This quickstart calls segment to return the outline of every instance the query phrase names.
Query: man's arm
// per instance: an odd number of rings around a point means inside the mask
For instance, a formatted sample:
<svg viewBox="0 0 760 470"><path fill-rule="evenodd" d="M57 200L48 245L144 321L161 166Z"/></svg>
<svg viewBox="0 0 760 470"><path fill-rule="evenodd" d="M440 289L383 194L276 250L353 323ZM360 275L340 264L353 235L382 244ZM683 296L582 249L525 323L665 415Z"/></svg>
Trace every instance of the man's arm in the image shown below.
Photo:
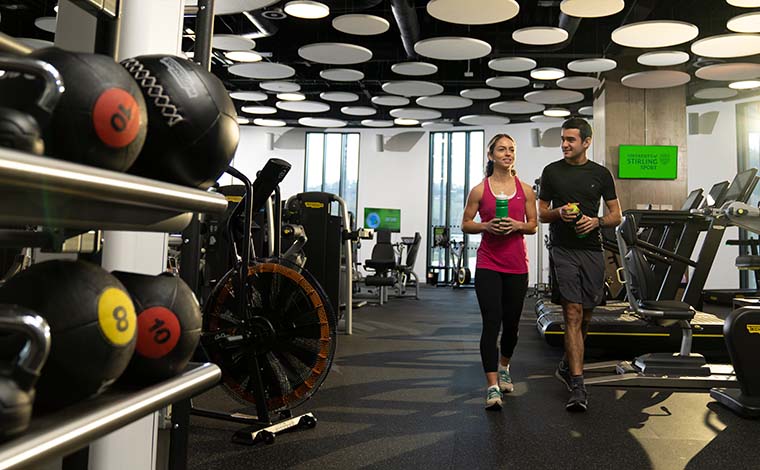
<svg viewBox="0 0 760 470"><path fill-rule="evenodd" d="M622 222L622 213L618 198L613 200L605 201L608 213L602 217L598 217L599 224L603 227L614 227L618 225Z"/></svg>

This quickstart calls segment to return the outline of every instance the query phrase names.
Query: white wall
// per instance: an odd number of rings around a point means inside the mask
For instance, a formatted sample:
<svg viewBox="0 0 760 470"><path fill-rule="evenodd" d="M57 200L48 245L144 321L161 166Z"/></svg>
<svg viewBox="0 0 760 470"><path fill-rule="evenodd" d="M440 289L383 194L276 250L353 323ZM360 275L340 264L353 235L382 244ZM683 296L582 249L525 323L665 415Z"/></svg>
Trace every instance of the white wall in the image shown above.
<svg viewBox="0 0 760 470"><path fill-rule="evenodd" d="M688 135L687 141L688 165L688 191L702 187L706 193L714 183L724 180L732 181L738 170L736 120L736 105L743 102L759 100L757 98L738 101L717 102L688 106L687 112L700 114L700 134ZM739 288L739 274L733 262L738 254L738 247L725 245L725 240L738 239L738 228L730 227L725 232L721 246L717 254L705 286L706 289L727 288ZM695 258L701 245L703 237L700 238L692 258ZM714 124L711 130L709 124Z"/></svg>
<svg viewBox="0 0 760 470"><path fill-rule="evenodd" d="M393 235L395 242L402 236L410 236L418 231L423 237L421 249L414 269L420 279L424 279L426 268L428 184L429 132L418 129L363 129L337 129L336 132L359 132L361 136L358 197L358 212L362 215L364 207L387 207L400 208L402 233ZM241 140L233 165L252 179L270 157L282 158L292 164L292 169L281 186L283 199L302 191L304 174L305 137L306 129L296 128L259 128L244 125L241 129ZM519 178L532 185L546 164L560 158L558 127L550 124L515 124L504 126L488 126L484 128L486 142L493 134L506 132L516 139L517 145L517 169ZM539 236L527 236L531 264L530 283L536 282L536 250ZM364 240L357 260L362 262L370 257L374 242ZM233 178L226 176L220 180L220 184L230 184ZM384 147L382 151L377 146L378 136L382 136ZM543 280L547 278L549 262L545 262ZM481 129L457 127L456 130L468 130ZM532 145L538 136L540 146ZM273 142L273 148L269 151L269 142ZM534 137L534 129L540 132Z"/></svg>

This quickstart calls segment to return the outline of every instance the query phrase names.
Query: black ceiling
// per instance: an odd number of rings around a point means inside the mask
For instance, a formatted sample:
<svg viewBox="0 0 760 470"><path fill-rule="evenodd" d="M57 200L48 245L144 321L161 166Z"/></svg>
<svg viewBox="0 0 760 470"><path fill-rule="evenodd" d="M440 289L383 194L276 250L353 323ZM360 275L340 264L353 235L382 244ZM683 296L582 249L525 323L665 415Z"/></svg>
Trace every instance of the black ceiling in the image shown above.
<svg viewBox="0 0 760 470"><path fill-rule="evenodd" d="M730 6L723 0L626 0L624 9L616 15L594 19L574 19L561 14L558 0L519 0L521 8L517 17L505 22L489 25L468 26L444 22L430 16L425 9L428 0L406 0L416 14L406 16L419 31L412 41L441 36L464 36L484 40L492 46L492 53L485 57L469 61L446 61L410 56L404 46L399 28L391 8L391 0L320 0L332 9L328 17L316 20L307 20L285 16L281 19L267 19L283 7L284 1L251 13L258 23L258 27L243 14L216 16L214 34L241 34L258 32L268 36L256 38L256 51L265 54L265 59L294 67L297 75L286 80L297 82L308 99L319 100L319 93L325 91L349 91L360 95L360 100L349 104L353 106L372 106L379 111L370 119L392 119L388 113L391 107L372 105L371 96L385 95L380 84L393 80L421 80L437 82L445 88L444 94L458 95L461 90L471 88L486 88L486 78L506 74L487 68L489 60L500 57L523 56L535 59L540 67L557 67L567 71L566 64L574 59L592 57L609 57L619 62L615 74L652 69L636 63L636 57L647 50L620 47L610 41L611 32L622 24L655 19L674 19L696 24L700 31L699 38L728 32L726 22L729 18L752 10ZM37 29L33 24L35 17L53 14L54 0L0 0L0 30L11 35L52 40L54 35ZM373 52L372 60L364 63L346 66L311 63L298 56L298 47L316 42L344 42L364 46ZM390 29L383 34L372 36L349 35L336 30L330 25L333 18L346 13L364 13L384 17L390 24ZM570 39L563 44L548 46L526 46L512 40L512 31L529 26L564 26L570 33ZM487 108L492 101L520 100L527 91L557 87L553 82L532 80L529 86L517 89L500 89L501 97L495 100L478 100L469 108L442 111L443 119L454 121L464 114L495 114ZM227 71L228 62L215 50L212 69L225 83L229 90L260 90L259 81L232 76ZM323 113L309 114L280 111L271 118L284 120L290 125L297 125L297 118L305 116L328 117L350 121L348 125L358 125L363 118L341 114L341 103L330 103L331 110ZM425 77L406 77L390 71L393 63L417 60L437 64L439 72ZM364 72L365 78L358 82L338 82L321 79L320 70L336 67L352 68ZM673 68L691 72L708 61L692 55L690 62ZM693 75L688 87L688 97L697 89L717 85L697 79ZM592 90L585 90L585 101L565 106L573 112L592 103ZM249 104L272 106L277 101L273 92L265 91L270 96L266 101ZM195 16L187 15L185 28L195 29ZM510 115L511 122L525 122L529 115ZM193 37L185 37L183 48L193 50ZM667 49L689 51L690 42ZM509 73L529 78L529 72ZM756 56L741 61L759 61Z"/></svg>

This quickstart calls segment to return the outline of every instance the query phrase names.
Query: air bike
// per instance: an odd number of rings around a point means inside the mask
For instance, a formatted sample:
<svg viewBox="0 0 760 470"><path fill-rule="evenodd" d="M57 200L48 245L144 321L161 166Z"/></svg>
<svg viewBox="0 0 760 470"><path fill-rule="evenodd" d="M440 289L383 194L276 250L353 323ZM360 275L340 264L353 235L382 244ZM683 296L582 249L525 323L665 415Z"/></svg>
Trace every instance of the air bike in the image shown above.
<svg viewBox="0 0 760 470"><path fill-rule="evenodd" d="M586 372L603 372L612 366L617 374L597 376L587 375L586 385L622 388L636 387L681 390L709 390L711 397L744 418L760 418L760 368L756 366L760 356L760 306L746 306L732 311L724 322L723 335L732 364L707 364L702 355L691 352L692 334L691 321L696 313L695 309L686 302L656 300L656 282L647 257L656 256L677 260L679 256L643 241L636 237L638 230L635 217L627 214L615 231L620 252L627 298L636 315L661 326L679 325L682 333L681 345L679 353L651 353L642 355L629 362L590 364L585 368ZM760 210L738 201L728 201L719 208L707 208L696 210L694 214L706 218L714 227L734 225L760 234ZM738 260L742 269L760 269L760 256L740 256Z"/></svg>

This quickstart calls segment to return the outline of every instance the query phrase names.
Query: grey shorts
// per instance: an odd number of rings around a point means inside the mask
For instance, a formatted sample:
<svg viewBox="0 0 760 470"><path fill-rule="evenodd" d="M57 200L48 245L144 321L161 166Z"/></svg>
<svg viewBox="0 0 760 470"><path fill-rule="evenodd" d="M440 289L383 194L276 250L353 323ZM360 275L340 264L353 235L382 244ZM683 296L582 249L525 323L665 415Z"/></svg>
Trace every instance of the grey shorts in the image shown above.
<svg viewBox="0 0 760 470"><path fill-rule="evenodd" d="M586 309L590 309L602 303L604 292L605 266L603 251L579 250L552 246L551 251L552 277L552 301L559 303L563 301L580 304Z"/></svg>

